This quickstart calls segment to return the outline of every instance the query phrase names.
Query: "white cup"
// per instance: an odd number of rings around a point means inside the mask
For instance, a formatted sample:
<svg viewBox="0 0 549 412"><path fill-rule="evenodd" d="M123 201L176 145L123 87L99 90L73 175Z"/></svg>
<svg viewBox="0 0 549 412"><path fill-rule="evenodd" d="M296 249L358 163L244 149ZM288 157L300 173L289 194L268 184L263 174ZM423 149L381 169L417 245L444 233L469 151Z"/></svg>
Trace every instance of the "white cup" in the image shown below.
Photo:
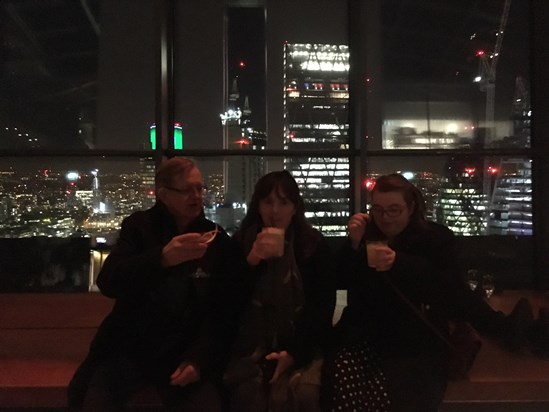
<svg viewBox="0 0 549 412"><path fill-rule="evenodd" d="M366 241L366 250L367 256L368 266L372 268L377 269L378 265L379 265L378 260L380 257L384 255L384 252L387 246L387 241L379 240L377 241Z"/></svg>
<svg viewBox="0 0 549 412"><path fill-rule="evenodd" d="M275 256L280 257L284 255L285 231L283 228L271 227L264 227L262 231L263 233L267 233L269 238L271 239L275 247Z"/></svg>

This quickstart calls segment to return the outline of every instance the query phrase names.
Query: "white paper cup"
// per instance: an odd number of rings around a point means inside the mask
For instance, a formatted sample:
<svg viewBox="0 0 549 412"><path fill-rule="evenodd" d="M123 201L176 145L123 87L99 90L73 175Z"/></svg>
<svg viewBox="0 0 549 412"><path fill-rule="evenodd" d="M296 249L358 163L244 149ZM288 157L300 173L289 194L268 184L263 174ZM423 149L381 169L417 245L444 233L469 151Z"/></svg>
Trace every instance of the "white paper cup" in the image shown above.
<svg viewBox="0 0 549 412"><path fill-rule="evenodd" d="M275 256L280 257L284 255L285 230L283 228L269 227L265 227L262 231L263 233L267 233L269 237L275 245Z"/></svg>
<svg viewBox="0 0 549 412"><path fill-rule="evenodd" d="M380 255L378 252L381 249L385 248L387 245L387 241L366 241L366 250L367 256L368 266L373 268L377 268Z"/></svg>

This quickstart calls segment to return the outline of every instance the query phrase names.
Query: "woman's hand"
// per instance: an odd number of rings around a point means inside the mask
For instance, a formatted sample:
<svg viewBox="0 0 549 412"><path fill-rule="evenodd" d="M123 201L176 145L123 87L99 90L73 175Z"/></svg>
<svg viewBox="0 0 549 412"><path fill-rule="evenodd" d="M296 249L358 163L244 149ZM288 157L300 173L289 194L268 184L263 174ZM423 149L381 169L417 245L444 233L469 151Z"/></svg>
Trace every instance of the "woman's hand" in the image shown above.
<svg viewBox="0 0 549 412"><path fill-rule="evenodd" d="M396 256L396 252L388 246L381 246L376 249L376 271L387 271L391 269L394 263Z"/></svg>
<svg viewBox="0 0 549 412"><path fill-rule="evenodd" d="M286 351L279 352L273 352L264 357L268 360L276 360L277 364L272 378L269 382L270 384L275 383L282 374L289 369L294 365L294 360L293 356Z"/></svg>
<svg viewBox="0 0 549 412"><path fill-rule="evenodd" d="M268 259L274 257L278 257L280 248L279 242L270 234L265 232L259 232L257 236L247 257L247 261L251 266L255 266L259 264L261 260Z"/></svg>
<svg viewBox="0 0 549 412"><path fill-rule="evenodd" d="M348 224L348 228L349 236L351 240L352 246L357 251L360 242L364 234L366 227L366 225L370 217L367 213L357 213L352 216L349 220Z"/></svg>

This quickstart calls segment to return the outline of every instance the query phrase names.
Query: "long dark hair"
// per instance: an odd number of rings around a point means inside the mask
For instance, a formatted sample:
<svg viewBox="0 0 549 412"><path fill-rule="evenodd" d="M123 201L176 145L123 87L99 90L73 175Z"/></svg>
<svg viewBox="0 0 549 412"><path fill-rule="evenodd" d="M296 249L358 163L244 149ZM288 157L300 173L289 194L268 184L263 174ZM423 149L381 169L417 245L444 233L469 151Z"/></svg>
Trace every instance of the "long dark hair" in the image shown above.
<svg viewBox="0 0 549 412"><path fill-rule="evenodd" d="M397 173L384 175L377 178L374 186L371 192L371 196L377 192L385 193L388 192L397 192L401 193L408 208L408 209L412 210L410 217L410 224L423 227L427 226L426 213L426 205L421 191L402 175Z"/></svg>
<svg viewBox="0 0 549 412"><path fill-rule="evenodd" d="M286 233L293 231L295 245L297 250L309 254L309 246L317 246L314 240L318 238L319 234L312 227L305 217L305 205L298 186L292 175L286 170L270 172L262 177L256 183L252 197L248 207L248 211L241 224L240 233L243 236L253 228L260 230L263 224L259 211L259 207L260 201L268 197L273 190L280 198L285 197L294 204L296 210Z"/></svg>

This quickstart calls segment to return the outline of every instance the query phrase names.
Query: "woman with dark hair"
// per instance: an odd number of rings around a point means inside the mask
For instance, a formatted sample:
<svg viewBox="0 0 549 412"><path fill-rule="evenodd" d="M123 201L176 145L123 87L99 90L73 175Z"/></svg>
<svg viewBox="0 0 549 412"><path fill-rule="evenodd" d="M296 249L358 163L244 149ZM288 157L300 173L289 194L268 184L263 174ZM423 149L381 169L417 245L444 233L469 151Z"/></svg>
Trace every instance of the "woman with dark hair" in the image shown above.
<svg viewBox="0 0 549 412"><path fill-rule="evenodd" d="M329 357L324 364L325 391L323 397L327 410L436 412L444 396L448 377L449 345L445 339L449 332L449 320L468 320L479 332L502 338L511 337L514 333L508 319L500 312L495 311L480 297L472 292L461 279L456 259L454 234L447 228L427 220L425 216L425 204L420 191L399 173L378 177L371 192L371 207L368 213L357 213L351 217L348 224L349 238L340 263L343 285L339 286L348 290L347 305L335 329L333 347Z"/></svg>
<svg viewBox="0 0 549 412"><path fill-rule="evenodd" d="M248 263L252 281L248 292L249 302L242 318L233 358L225 375L225 382L230 390L232 411L319 411L318 399L320 380L321 351L329 333L335 304L335 281L331 266L330 251L323 236L306 221L304 210L304 203L297 184L288 171L275 171L264 176L257 182L247 213L235 238L240 245Z"/></svg>

